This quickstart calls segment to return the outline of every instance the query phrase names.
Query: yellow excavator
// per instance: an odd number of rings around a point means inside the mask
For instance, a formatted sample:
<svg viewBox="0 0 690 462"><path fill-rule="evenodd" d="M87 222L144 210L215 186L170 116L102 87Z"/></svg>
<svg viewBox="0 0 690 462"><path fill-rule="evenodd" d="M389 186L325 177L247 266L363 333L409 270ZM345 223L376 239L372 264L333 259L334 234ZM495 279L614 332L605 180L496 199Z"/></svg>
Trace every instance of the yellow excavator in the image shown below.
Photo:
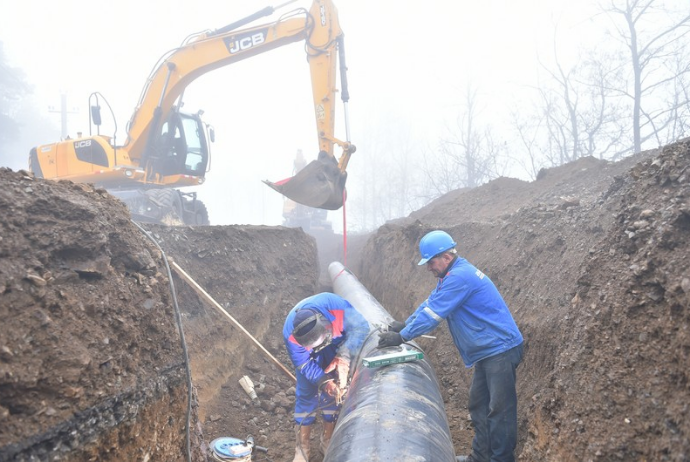
<svg viewBox="0 0 690 462"><path fill-rule="evenodd" d="M114 136L100 135L101 103L108 104L99 92L90 96L89 135L35 147L30 151L29 167L36 177L97 184L127 204L135 220L198 225L209 224L208 210L194 193L186 193L174 188L201 185L210 166L210 144L215 138L214 129L201 120L203 110L191 115L181 112L184 89L202 74L303 39L310 72L319 149L317 158L293 176L277 182L264 181L267 185L295 202L311 207L329 210L339 210L345 199L346 167L355 147L350 142L347 115L348 91L343 36L336 9L331 0L314 0L309 10L298 8L282 15L275 22L259 25L250 25L261 18L272 15L276 9L270 6L219 29L191 35L181 45L162 56L145 84L138 103L127 125L127 139L123 145L117 147ZM346 142L334 137L336 80L336 60L340 63L341 96L345 111ZM338 160L333 151L336 144L343 150ZM90 134L95 125L97 134Z"/></svg>

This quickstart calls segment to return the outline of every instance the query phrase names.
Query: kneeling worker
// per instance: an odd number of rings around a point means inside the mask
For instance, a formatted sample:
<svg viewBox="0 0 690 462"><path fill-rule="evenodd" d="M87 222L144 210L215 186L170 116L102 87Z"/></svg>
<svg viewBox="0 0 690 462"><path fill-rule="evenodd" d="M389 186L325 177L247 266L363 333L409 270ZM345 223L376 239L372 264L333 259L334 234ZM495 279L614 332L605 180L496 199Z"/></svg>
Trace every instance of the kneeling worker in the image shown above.
<svg viewBox="0 0 690 462"><path fill-rule="evenodd" d="M315 420L317 409L322 414L324 432L320 440L320 449L325 454L338 417L342 397L346 390L351 358L355 356L369 333L369 325L365 318L348 302L340 296L330 293L320 293L300 301L288 314L284 324L283 335L288 354L296 369L296 399L294 416L297 442L294 462L309 460L309 442L311 427Z"/></svg>

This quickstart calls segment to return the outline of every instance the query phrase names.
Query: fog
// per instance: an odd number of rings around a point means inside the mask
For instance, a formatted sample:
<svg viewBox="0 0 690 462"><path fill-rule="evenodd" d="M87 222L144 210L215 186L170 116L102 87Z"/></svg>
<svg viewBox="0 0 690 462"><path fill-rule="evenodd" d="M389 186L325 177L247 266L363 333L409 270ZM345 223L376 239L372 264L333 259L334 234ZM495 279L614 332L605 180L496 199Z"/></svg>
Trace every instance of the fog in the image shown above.
<svg viewBox="0 0 690 462"><path fill-rule="evenodd" d="M401 0L335 0L345 38L350 96L349 113L351 141L358 147L349 164L348 205L358 196L359 176L374 164L373 153L388 152L393 163L400 149L418 156L431 149L459 114L467 84L480 88L484 117L496 125L506 124L510 105L528 85L535 85L539 64L537 58L546 59L552 54L554 26L558 25L562 58L575 57L592 13L592 3L561 0L519 2L438 0L419 2ZM69 0L58 2L29 0L4 7L0 19L0 37L11 66L23 69L39 107L54 121L56 137L60 137L60 94L67 95L67 134L88 133L88 96L99 91L113 108L118 125L117 142L125 142L125 127L149 73L161 55L180 44L189 34L209 29L217 29L272 4L265 0L176 2L123 0L116 2ZM204 119L216 128L211 170L204 185L197 188L199 198L207 204L212 224L282 224L283 197L263 184L261 179L278 180L291 176L295 150L302 149L309 160L315 159L318 148L311 97L309 70L301 41L200 76L185 92L185 111L205 110ZM345 139L343 104L338 100L336 111L336 138ZM259 23L268 22L297 7L309 8L309 1L296 1ZM336 231L342 224L342 210L328 213ZM515 169L510 176L526 178L526 173ZM34 144L54 142L59 139L36 139ZM22 146L24 159L32 146Z"/></svg>

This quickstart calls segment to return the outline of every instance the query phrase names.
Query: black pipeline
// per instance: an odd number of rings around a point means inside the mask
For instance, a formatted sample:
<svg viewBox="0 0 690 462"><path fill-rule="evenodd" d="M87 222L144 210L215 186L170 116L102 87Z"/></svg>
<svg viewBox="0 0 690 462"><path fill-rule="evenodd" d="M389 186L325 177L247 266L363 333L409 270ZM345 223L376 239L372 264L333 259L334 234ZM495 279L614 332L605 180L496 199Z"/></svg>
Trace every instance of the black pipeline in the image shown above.
<svg viewBox="0 0 690 462"><path fill-rule="evenodd" d="M375 368L362 367L361 358L378 354L378 334L374 331L364 344L358 358L352 358L353 374L348 393L344 401L340 416L323 462L388 461L414 461L455 462L455 456L449 428L437 379L433 370L425 359ZM392 318L351 272L338 262L329 264L329 274L333 283L334 292L346 299L362 313L374 330L379 327L386 326ZM408 346L419 349L413 341ZM396 348L388 348L385 352L393 352Z"/></svg>

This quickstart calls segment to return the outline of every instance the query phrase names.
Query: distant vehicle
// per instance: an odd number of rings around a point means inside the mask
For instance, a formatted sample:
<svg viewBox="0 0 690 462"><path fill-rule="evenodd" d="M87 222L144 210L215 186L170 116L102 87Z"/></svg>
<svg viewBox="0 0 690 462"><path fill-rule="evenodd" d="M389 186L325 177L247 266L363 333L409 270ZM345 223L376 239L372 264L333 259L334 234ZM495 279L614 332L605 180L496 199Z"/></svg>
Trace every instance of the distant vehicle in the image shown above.
<svg viewBox="0 0 690 462"><path fill-rule="evenodd" d="M336 210L343 206L347 164L356 146L334 138L334 120L336 84L336 59L340 60L341 97L346 109L349 98L346 75L343 35L339 25L337 11L331 0L314 0L310 10L300 8L285 14L276 22L239 29L263 17L273 14L275 8L269 7L219 29L190 36L181 46L164 54L147 80L138 103L127 125L127 139L123 146L117 146L113 137L96 134L34 147L30 152L29 169L38 177L56 180L69 180L100 185L126 203L136 220L197 225L210 224L206 205L196 198L196 193L186 193L174 188L201 185L210 167L210 145L215 136L213 129L202 120L202 110L195 114L181 112L184 89L195 79L208 72L303 39L310 69L319 151L318 158L294 176L278 182L263 181L269 186L297 203L326 210ZM90 132L94 125L101 129L100 93L90 95ZM342 156L337 160L333 152L335 143L342 148Z"/></svg>

